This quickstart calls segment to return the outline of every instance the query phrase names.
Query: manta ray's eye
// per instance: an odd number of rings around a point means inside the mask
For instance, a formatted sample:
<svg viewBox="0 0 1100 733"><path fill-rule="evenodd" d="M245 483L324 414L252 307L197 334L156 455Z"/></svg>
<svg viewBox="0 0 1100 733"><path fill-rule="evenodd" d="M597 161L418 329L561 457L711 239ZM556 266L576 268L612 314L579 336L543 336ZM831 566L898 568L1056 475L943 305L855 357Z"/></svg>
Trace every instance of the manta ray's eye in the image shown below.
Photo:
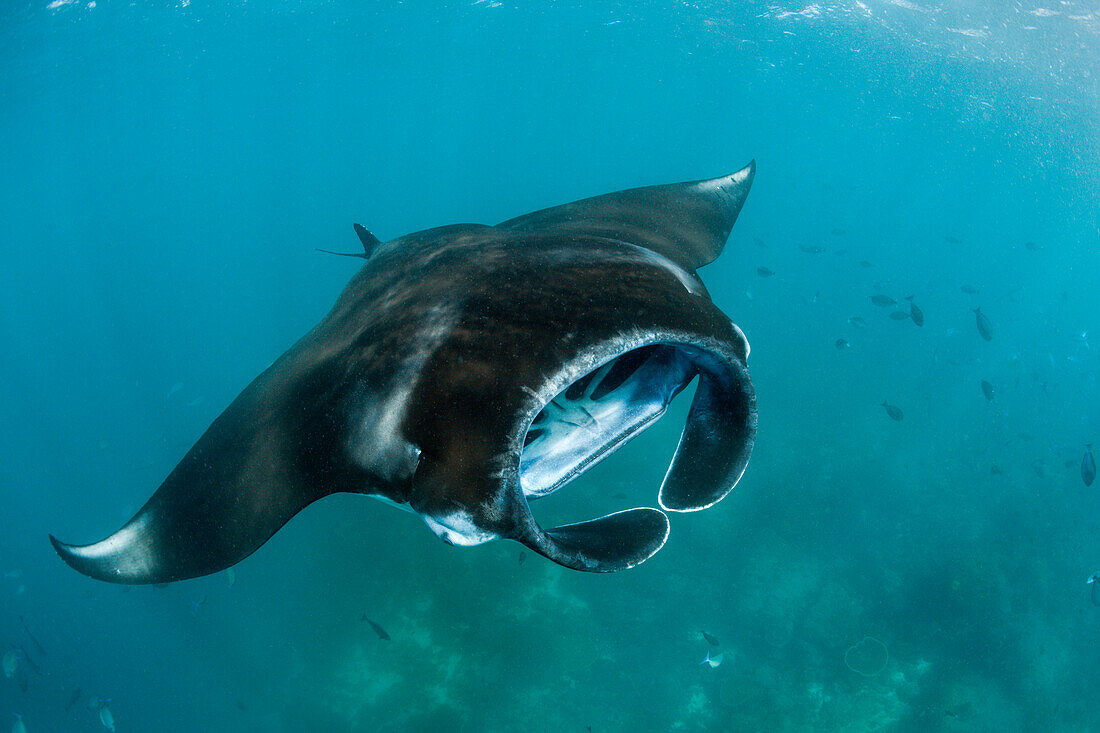
<svg viewBox="0 0 1100 733"><path fill-rule="evenodd" d="M580 377L546 404L534 418L526 435L520 461L520 482L526 496L535 497L549 494L611 452L662 414L672 398L690 382L695 373L695 366L687 348L672 345L656 344L631 350L612 358L594 370Z"/></svg>

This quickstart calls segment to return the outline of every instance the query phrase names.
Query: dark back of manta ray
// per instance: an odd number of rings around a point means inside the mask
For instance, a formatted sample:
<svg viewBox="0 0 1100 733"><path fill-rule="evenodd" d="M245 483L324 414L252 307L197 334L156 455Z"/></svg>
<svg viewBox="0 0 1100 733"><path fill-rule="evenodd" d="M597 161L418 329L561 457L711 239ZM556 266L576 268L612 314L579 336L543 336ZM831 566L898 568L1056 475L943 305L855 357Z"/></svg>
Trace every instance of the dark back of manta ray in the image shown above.
<svg viewBox="0 0 1100 733"><path fill-rule="evenodd" d="M517 541L559 564L580 570L613 571L635 566L661 549L669 532L665 511L695 511L715 504L733 488L746 468L756 431L755 397L747 369L748 345L741 332L713 303L695 271L720 255L753 182L755 164L725 177L619 191L527 214L497 225L451 225L382 242L357 224L364 262L324 319L253 381L209 427L138 513L119 530L100 542L79 546L50 539L65 562L92 578L121 583L162 583L218 572L246 558L305 506L334 492L377 495L417 512L437 535L451 544L470 545L497 538ZM693 379L698 381L685 428L654 508L634 508L577 524L544 529L530 516L529 503L566 485L606 454L649 426Z"/></svg>

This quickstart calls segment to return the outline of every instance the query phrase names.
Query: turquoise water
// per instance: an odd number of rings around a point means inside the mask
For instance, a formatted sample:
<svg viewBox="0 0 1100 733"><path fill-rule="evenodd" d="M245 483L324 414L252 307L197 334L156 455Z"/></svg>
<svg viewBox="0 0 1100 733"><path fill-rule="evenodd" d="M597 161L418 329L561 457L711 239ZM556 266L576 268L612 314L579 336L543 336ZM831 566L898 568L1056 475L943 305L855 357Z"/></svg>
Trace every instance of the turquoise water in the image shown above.
<svg viewBox="0 0 1100 733"><path fill-rule="evenodd" d="M21 713L28 731L97 731L104 699L120 731L247 731L1094 730L1100 727L1100 613L1084 580L1100 567L1100 496L1079 474L1086 443L1100 443L1100 213L1100 8L1095 3L883 1L802 3L348 2L18 2L0 9L0 416L0 644L18 663L0 682L0 716ZM756 158L758 178L723 257L700 271L715 301L746 331L760 412L758 444L737 490L710 511L673 516L669 543L641 567L608 576L572 572L503 541L465 549L443 545L416 517L359 496L334 496L308 508L234 571L161 588L111 586L79 576L55 557L46 533L77 542L98 540L128 520L235 394L325 314L358 262L315 253L314 248L355 251L354 220L386 239L453 221L496 222L542 207L627 187L723 175ZM545 525L654 501L687 410L682 397L664 420L536 510ZM922 328L870 303L871 295L912 296L926 317ZM721 666L700 665L710 647L702 630L720 640ZM980 338L972 308L989 315L994 339ZM360 619L364 614L389 632L384 642ZM904 411L900 423L885 414L883 400Z"/></svg>

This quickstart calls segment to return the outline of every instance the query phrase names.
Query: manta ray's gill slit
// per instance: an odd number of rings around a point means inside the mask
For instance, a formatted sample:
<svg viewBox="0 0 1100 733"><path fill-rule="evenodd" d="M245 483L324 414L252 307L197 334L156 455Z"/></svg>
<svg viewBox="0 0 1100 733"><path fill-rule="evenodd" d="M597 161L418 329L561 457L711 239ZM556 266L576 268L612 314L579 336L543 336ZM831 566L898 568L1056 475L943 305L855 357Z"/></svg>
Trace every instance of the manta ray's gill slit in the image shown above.
<svg viewBox="0 0 1100 733"><path fill-rule="evenodd" d="M630 350L608 361L581 377L547 403L531 422L520 458L520 483L525 495L534 499L551 493L616 449L662 414L672 398L690 382L695 373L693 356L686 347L664 344L656 344Z"/></svg>

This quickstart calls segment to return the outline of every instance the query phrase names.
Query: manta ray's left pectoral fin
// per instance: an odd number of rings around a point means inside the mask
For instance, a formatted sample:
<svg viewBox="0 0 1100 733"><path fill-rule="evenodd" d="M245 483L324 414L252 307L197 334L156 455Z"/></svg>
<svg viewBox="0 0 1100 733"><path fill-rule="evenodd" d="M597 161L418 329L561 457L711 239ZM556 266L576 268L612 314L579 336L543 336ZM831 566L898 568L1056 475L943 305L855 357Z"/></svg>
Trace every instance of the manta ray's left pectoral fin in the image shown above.
<svg viewBox="0 0 1100 733"><path fill-rule="evenodd" d="M551 560L572 569L596 572L612 572L634 567L654 555L665 543L669 530L669 522L664 513L653 508L637 508L611 514L594 520L543 530L535 526L533 535L520 539L522 543Z"/></svg>

